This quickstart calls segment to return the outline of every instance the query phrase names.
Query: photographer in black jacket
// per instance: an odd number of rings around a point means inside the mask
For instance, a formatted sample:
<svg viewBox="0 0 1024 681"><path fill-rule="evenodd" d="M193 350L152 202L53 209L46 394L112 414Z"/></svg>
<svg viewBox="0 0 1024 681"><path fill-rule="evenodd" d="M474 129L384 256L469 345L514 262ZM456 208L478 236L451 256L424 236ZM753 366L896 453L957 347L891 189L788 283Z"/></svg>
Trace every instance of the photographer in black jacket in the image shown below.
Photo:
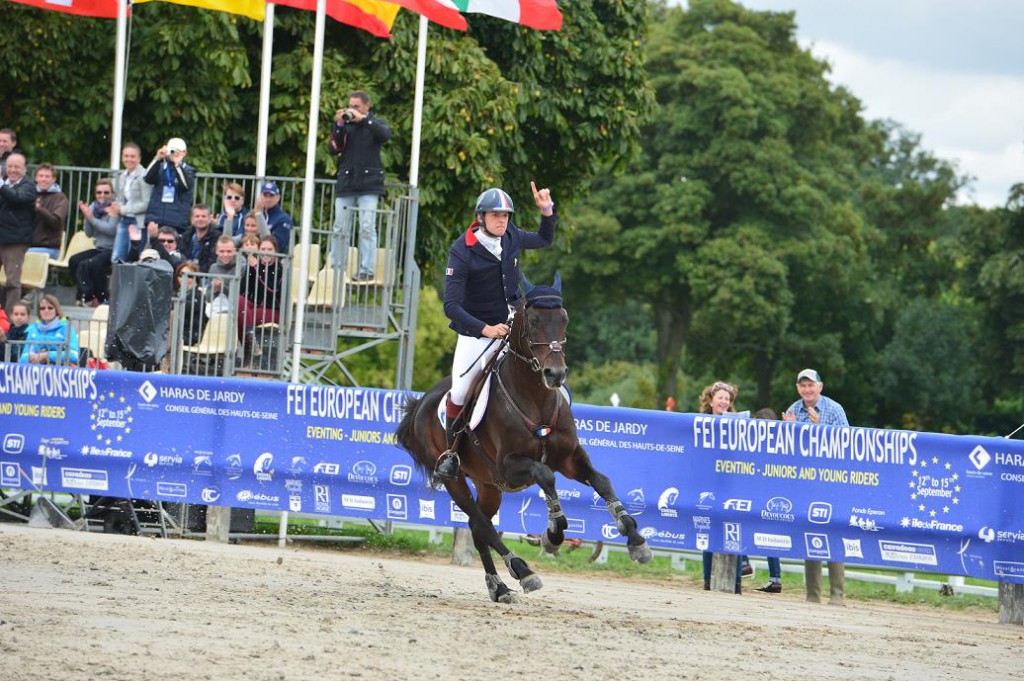
<svg viewBox="0 0 1024 681"><path fill-rule="evenodd" d="M355 91L350 95L348 108L337 110L329 144L330 153L340 155L336 188L334 233L331 240L331 259L335 270L344 271L347 265L352 223L357 208L359 215L359 237L358 241L359 263L356 281L374 280L377 248L376 211L379 198L384 192L384 173L381 160L381 147L392 135L385 121L372 115L370 97L365 91Z"/></svg>

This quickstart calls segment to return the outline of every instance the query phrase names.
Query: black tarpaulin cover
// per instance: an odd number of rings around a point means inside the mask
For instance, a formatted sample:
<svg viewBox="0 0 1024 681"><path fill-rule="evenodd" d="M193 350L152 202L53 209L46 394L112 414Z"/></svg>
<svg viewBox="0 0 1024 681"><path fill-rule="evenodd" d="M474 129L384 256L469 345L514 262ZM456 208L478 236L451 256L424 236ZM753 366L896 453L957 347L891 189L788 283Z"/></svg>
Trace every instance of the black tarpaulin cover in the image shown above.
<svg viewBox="0 0 1024 681"><path fill-rule="evenodd" d="M151 368L158 366L168 352L173 270L170 264L162 259L143 263L116 264L112 272L110 313L106 343L107 358L119 361L130 370L140 365Z"/></svg>

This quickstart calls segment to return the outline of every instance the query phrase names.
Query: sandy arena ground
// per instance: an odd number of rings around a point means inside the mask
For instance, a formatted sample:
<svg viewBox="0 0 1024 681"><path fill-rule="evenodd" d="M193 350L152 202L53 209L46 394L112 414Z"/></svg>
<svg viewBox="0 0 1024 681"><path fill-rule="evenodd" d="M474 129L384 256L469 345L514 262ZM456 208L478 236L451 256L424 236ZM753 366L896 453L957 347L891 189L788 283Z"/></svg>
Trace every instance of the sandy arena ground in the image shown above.
<svg viewBox="0 0 1024 681"><path fill-rule="evenodd" d="M881 604L850 603L845 608L806 604L798 593L730 595L704 592L691 583L661 584L546 573L534 550L520 552L545 579L545 587L514 605L495 605L487 599L481 570L305 547L281 549L265 544L230 545L29 528L0 523L0 673L4 679L134 679L474 679L515 677L535 679L844 680L995 680L1024 678L1024 627L998 624L996 614L961 613Z"/></svg>

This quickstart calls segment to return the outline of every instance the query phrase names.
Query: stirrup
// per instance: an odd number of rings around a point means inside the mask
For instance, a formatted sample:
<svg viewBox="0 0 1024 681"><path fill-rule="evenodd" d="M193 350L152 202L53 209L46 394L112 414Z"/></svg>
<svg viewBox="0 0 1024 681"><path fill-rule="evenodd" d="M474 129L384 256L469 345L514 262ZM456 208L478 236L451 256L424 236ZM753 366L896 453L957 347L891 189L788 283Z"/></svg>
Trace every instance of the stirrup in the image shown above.
<svg viewBox="0 0 1024 681"><path fill-rule="evenodd" d="M433 474L435 478L443 482L448 482L455 479L461 466L461 460L457 452L449 450L441 455L436 462Z"/></svg>

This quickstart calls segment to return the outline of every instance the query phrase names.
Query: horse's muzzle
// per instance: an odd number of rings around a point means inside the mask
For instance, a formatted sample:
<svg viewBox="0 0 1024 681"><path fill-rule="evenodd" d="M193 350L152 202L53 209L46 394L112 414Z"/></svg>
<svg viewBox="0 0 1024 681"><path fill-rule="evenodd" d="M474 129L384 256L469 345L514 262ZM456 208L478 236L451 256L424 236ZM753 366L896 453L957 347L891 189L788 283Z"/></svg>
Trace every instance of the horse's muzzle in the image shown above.
<svg viewBox="0 0 1024 681"><path fill-rule="evenodd" d="M563 366L561 367L545 367L542 371L542 375L546 386L550 389L556 389L561 387L565 379L567 372L567 368Z"/></svg>

